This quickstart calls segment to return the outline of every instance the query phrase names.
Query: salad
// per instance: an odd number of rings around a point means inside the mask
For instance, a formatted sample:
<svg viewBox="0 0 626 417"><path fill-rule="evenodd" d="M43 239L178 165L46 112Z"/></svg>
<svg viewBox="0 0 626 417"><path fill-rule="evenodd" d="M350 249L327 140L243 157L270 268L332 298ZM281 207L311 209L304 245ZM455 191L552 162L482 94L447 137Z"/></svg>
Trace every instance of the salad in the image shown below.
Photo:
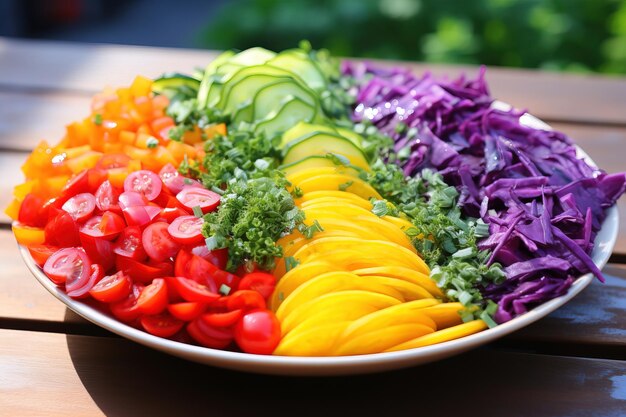
<svg viewBox="0 0 626 417"><path fill-rule="evenodd" d="M52 282L72 297L93 305L122 322L156 336L218 349L289 356L360 355L411 349L460 338L506 322L544 302L564 294L577 277L588 272L604 278L589 256L606 212L626 190L626 173L608 175L578 158L572 141L561 133L530 128L519 122L524 112L498 107L488 92L483 69L476 79L440 80L401 69L378 68L365 63L342 62L303 43L298 48L275 53L262 48L225 52L205 68L192 74L166 74L154 80L138 76L130 86L96 94L89 117L68 125L65 136L57 144L39 143L22 167L26 180L14 189L14 199L5 212L14 219L13 233Z"/></svg>

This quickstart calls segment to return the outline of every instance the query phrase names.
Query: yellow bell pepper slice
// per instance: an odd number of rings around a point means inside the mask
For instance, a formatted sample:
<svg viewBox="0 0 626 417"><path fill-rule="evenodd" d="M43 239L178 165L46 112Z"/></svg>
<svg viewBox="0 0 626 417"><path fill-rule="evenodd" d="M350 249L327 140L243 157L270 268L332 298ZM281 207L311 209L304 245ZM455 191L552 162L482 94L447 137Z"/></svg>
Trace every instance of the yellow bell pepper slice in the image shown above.
<svg viewBox="0 0 626 417"><path fill-rule="evenodd" d="M372 206L370 202L359 197L357 195L355 199L340 198L342 197L325 196L313 199L299 203L299 207L304 208L311 207L320 204L334 204L332 205L347 204L359 207L371 212ZM354 194L346 193L346 194L355 196Z"/></svg>
<svg viewBox="0 0 626 417"><path fill-rule="evenodd" d="M458 325L407 341L387 349L386 352L398 351L437 344L467 336L484 330L488 327L484 321L480 320L476 320Z"/></svg>
<svg viewBox="0 0 626 417"><path fill-rule="evenodd" d="M292 332L281 339L279 344L273 353L274 355L287 356L329 356L331 350L334 345L339 334L343 332L350 322L340 322L336 323L329 323L308 330L304 332Z"/></svg>
<svg viewBox="0 0 626 417"><path fill-rule="evenodd" d="M284 299L288 297L292 292L302 284L316 276L336 270L330 263L323 261L317 261L299 265L288 272L278 281L275 289L272 295L270 302L271 309L274 311L277 309Z"/></svg>
<svg viewBox="0 0 626 417"><path fill-rule="evenodd" d="M360 290L349 290L329 293L297 306L281 323L282 328L286 329L286 333L296 327L301 325L305 328L310 326L303 326L306 322L335 309L342 308L349 310L351 306L358 306L359 309L369 309L376 311L400 304L401 303L398 299L382 294Z"/></svg>
<svg viewBox="0 0 626 417"><path fill-rule="evenodd" d="M442 291L438 288L436 284L428 275L409 268L398 266L378 266L380 267L375 267L353 270L352 272L358 275L366 276L371 275L385 276L404 280L411 282L422 287L435 297L443 297Z"/></svg>
<svg viewBox="0 0 626 417"><path fill-rule="evenodd" d="M426 335L433 333L433 329L422 324L414 323L405 323L391 326L375 330L370 332L350 339L344 342L332 350L333 355L341 356L350 355L359 355L380 353L401 343Z"/></svg>
<svg viewBox="0 0 626 417"><path fill-rule="evenodd" d="M371 198L382 199L379 193L367 183L353 176L342 174L325 174L312 177L293 185L298 186L303 193L309 193L314 191L331 190L347 191L368 200Z"/></svg>
<svg viewBox="0 0 626 417"><path fill-rule="evenodd" d="M337 165L338 166L326 167L321 167L309 168L290 174L286 176L287 180L293 184L297 184L309 178L320 175L333 174L347 175L353 177L358 178L358 172L353 168L345 166Z"/></svg>
<svg viewBox="0 0 626 417"><path fill-rule="evenodd" d="M321 190L317 191L313 191L305 193L299 198L295 201L299 206L307 202L312 202L318 199L327 198L334 198L342 200L348 200L357 205L363 205L366 210L371 210L371 204L368 199L363 198L350 192L337 190ZM362 203L365 202L366 204Z"/></svg>
<svg viewBox="0 0 626 417"><path fill-rule="evenodd" d="M333 292L351 290L361 290L384 294L397 299L400 301L405 301L402 293L396 289L380 283L367 277L360 277L352 273L341 271L335 271L319 275L309 280L301 285L288 296L279 307L276 312L277 318L282 321L299 305L329 293Z"/></svg>
<svg viewBox="0 0 626 417"><path fill-rule="evenodd" d="M427 315L437 323L437 329L443 329L460 324L462 321L460 313L467 309L460 302L453 302L451 303L443 303L433 307L425 308L422 312Z"/></svg>

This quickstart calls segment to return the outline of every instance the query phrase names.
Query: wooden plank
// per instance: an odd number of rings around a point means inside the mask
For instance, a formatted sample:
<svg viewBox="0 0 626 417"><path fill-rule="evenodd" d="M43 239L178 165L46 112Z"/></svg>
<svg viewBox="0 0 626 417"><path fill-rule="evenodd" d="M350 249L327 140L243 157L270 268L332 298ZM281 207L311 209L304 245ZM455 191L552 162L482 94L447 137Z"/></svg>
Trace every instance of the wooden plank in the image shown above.
<svg viewBox="0 0 626 417"><path fill-rule="evenodd" d="M418 409L420 414L465 415L468 409L481 410L481 415L534 416L611 415L618 415L626 406L626 362L570 358L504 352L482 349L433 364L390 373L338 378L305 378L273 377L232 372L183 361L145 348L122 339L11 331L0 331L0 414L25 416L60 415L150 415L154 416L211 414L238 416L276 414L311 416L330 413L338 415L348 409L355 415L413 415Z"/></svg>
<svg viewBox="0 0 626 417"><path fill-rule="evenodd" d="M0 38L0 85L14 89L74 90L89 94L99 91L106 86L122 86L130 84L137 74L155 78L166 72L179 72L190 73L196 68L206 66L217 54L213 51L188 50L182 49L67 43L61 42L19 40Z"/></svg>
<svg viewBox="0 0 626 417"><path fill-rule="evenodd" d="M79 95L70 93L48 92L33 93L33 92L0 91L0 148L28 151L32 149L42 140L46 140L50 143L57 143L65 133L65 125L88 116L90 112L90 97L86 95Z"/></svg>
<svg viewBox="0 0 626 417"><path fill-rule="evenodd" d="M168 71L190 72L196 67L203 67L217 55L214 51L176 49L112 45L96 45L41 41L8 40L0 38L0 83L5 88L33 88L61 90L76 90L89 93L101 90L105 86L117 86L129 84L136 74L153 77ZM487 78L494 96L521 108L527 108L539 116L548 120L620 124L626 124L626 115L622 110L626 93L626 78L541 72L537 71L494 67L489 69ZM455 76L462 72L473 74L477 72L477 67L469 67L384 61L386 65L408 65L419 72L429 70L439 75Z"/></svg>
<svg viewBox="0 0 626 417"><path fill-rule="evenodd" d="M0 274L0 327L42 328L57 329L66 329L65 325L74 326L83 326L83 331L87 322L69 310L41 286L32 275L23 262L12 234L9 230L0 230L0 265L2 265L2 274Z"/></svg>

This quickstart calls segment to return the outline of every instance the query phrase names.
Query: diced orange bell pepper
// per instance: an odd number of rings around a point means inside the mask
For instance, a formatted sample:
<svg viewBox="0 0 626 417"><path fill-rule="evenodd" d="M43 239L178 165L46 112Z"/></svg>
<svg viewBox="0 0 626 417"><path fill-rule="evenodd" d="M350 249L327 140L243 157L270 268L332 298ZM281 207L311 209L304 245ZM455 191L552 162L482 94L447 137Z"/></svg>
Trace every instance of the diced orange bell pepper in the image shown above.
<svg viewBox="0 0 626 417"><path fill-rule="evenodd" d="M131 85L130 90L132 95L136 97L143 96L147 96L151 94L152 86L152 80L142 76L137 76Z"/></svg>
<svg viewBox="0 0 626 417"><path fill-rule="evenodd" d="M176 141L170 141L166 147L173 157L179 164L186 156L189 158L196 158L196 151L195 147L187 144Z"/></svg>
<svg viewBox="0 0 626 417"><path fill-rule="evenodd" d="M75 158L84 154L92 150L90 146L88 145L83 145L81 146L66 148L63 151L68 159Z"/></svg>
<svg viewBox="0 0 626 417"><path fill-rule="evenodd" d="M30 246L42 244L45 242L45 231L41 228L31 227L21 224L18 222L13 222L12 229L18 243L25 246Z"/></svg>
<svg viewBox="0 0 626 417"><path fill-rule="evenodd" d="M90 151L84 154L83 154L78 157L66 160L65 163L72 173L76 174L86 169L93 168L102 157L103 153L94 151Z"/></svg>
<svg viewBox="0 0 626 417"><path fill-rule="evenodd" d="M112 168L107 171L108 175L108 180L113 186L122 188L125 180L129 173L129 171L125 166L120 168Z"/></svg>

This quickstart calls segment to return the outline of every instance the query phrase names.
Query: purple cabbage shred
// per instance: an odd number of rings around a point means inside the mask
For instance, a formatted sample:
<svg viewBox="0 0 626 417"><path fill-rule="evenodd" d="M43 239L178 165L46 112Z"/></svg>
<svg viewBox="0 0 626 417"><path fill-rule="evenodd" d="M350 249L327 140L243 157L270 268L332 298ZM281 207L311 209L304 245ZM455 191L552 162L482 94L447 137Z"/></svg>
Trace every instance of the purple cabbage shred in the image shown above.
<svg viewBox="0 0 626 417"><path fill-rule="evenodd" d="M606 215L606 209L613 206L626 189L626 173L608 174L590 165L578 156L573 141L561 132L538 129L523 123L525 112L494 105L485 80L485 67L481 68L475 80L462 76L456 80L438 79L429 73L419 76L406 69L377 68L365 63L343 63L343 73L354 77L358 82L356 102L352 116L354 122L369 122L394 139L396 152L410 150L408 158L400 162L406 175L413 176L428 168L440 173L448 184L456 186L460 194L459 204L466 215L480 218L489 225L490 235L479 242L479 248L492 251L489 262L499 262L505 267L506 279L501 285L491 285L482 289L483 296L498 303L495 319L500 323L508 321L535 306L566 293L577 276L590 272L603 282L601 273L590 257L595 237Z"/></svg>

